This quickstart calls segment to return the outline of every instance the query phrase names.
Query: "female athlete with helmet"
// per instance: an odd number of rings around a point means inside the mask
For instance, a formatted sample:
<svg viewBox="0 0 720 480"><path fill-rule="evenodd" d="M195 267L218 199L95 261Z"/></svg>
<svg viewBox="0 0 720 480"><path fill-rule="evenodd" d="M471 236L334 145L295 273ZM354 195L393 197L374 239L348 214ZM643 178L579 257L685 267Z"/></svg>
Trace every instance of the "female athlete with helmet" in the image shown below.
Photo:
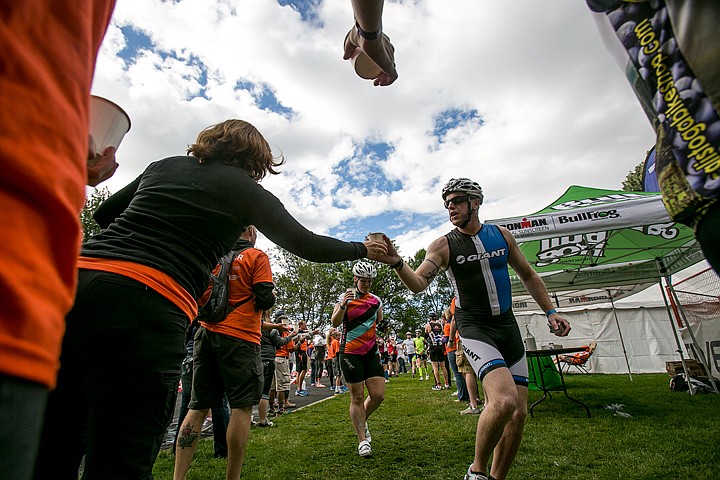
<svg viewBox="0 0 720 480"><path fill-rule="evenodd" d="M377 409L384 399L385 389L385 379L376 341L376 328L382 324L382 303L380 298L369 292L373 279L378 275L375 267L367 262L361 261L352 266L354 287L342 294L334 308L331 320L334 327L343 325L339 359L340 366L351 392L350 417L359 440L358 455L366 457L372 457L371 438L366 419ZM365 397L365 387L369 396Z"/></svg>

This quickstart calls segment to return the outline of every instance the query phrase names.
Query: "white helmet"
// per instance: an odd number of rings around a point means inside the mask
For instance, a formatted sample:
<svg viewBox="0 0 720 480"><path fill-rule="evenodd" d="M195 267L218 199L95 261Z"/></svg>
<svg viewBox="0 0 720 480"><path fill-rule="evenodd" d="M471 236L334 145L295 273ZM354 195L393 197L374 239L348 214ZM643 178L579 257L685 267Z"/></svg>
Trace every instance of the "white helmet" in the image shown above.
<svg viewBox="0 0 720 480"><path fill-rule="evenodd" d="M374 279L377 275L377 271L373 265L367 262L359 261L353 266L352 270L353 274L357 277Z"/></svg>
<svg viewBox="0 0 720 480"><path fill-rule="evenodd" d="M480 199L480 204L482 204L484 198L482 189L478 183L466 178L453 178L449 180L443 188L442 195L444 201L448 194L455 192L463 193Z"/></svg>

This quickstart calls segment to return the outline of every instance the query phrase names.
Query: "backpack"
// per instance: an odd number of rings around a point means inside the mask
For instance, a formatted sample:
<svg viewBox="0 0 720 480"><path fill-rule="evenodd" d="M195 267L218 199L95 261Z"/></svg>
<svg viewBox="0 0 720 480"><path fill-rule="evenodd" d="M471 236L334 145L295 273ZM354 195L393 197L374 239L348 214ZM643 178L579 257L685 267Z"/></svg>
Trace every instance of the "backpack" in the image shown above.
<svg viewBox="0 0 720 480"><path fill-rule="evenodd" d="M210 278L210 294L206 303L200 306L196 320L202 321L208 323L220 323L234 310L241 305L253 297L239 303L230 308L229 303L229 275L232 269L232 264L236 256L247 248L232 251L221 257L218 264L220 268L216 274L211 273Z"/></svg>

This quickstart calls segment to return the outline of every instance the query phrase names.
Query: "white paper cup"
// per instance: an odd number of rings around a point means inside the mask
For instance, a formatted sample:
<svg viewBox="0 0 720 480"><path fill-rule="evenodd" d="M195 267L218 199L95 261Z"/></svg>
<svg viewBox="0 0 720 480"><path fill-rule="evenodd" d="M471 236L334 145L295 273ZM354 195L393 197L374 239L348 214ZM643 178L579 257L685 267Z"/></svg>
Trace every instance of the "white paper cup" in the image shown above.
<svg viewBox="0 0 720 480"><path fill-rule="evenodd" d="M364 79L373 79L382 73L382 70L363 52L358 48L354 57L352 58L353 66L357 75Z"/></svg>
<svg viewBox="0 0 720 480"><path fill-rule="evenodd" d="M89 131L94 141L98 154L102 154L107 147L112 146L117 148L126 134L129 130L131 125L130 119L126 112L116 104L102 97L92 95L90 101L90 118Z"/></svg>
<svg viewBox="0 0 720 480"><path fill-rule="evenodd" d="M384 240L383 233L374 232L376 233L371 233L367 234L366 239L370 241L380 242L384 242Z"/></svg>

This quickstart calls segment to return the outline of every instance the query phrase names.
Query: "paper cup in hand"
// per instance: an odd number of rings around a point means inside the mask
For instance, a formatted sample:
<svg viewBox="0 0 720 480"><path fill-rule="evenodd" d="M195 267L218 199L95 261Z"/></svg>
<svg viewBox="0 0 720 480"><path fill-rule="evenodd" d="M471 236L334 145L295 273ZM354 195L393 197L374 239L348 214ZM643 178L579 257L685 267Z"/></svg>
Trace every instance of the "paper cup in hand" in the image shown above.
<svg viewBox="0 0 720 480"><path fill-rule="evenodd" d="M366 237L367 240L372 241L384 243L384 240L383 233L379 233L375 232L377 233L369 233Z"/></svg>
<svg viewBox="0 0 720 480"><path fill-rule="evenodd" d="M90 101L90 118L89 131L94 141L98 154L102 154L106 148L112 146L117 148L126 134L129 130L131 125L130 119L126 112L116 104L104 98L92 95Z"/></svg>
<svg viewBox="0 0 720 480"><path fill-rule="evenodd" d="M358 76L364 79L373 79L380 75L383 71L363 52L358 48L352 58L353 65L356 73Z"/></svg>

